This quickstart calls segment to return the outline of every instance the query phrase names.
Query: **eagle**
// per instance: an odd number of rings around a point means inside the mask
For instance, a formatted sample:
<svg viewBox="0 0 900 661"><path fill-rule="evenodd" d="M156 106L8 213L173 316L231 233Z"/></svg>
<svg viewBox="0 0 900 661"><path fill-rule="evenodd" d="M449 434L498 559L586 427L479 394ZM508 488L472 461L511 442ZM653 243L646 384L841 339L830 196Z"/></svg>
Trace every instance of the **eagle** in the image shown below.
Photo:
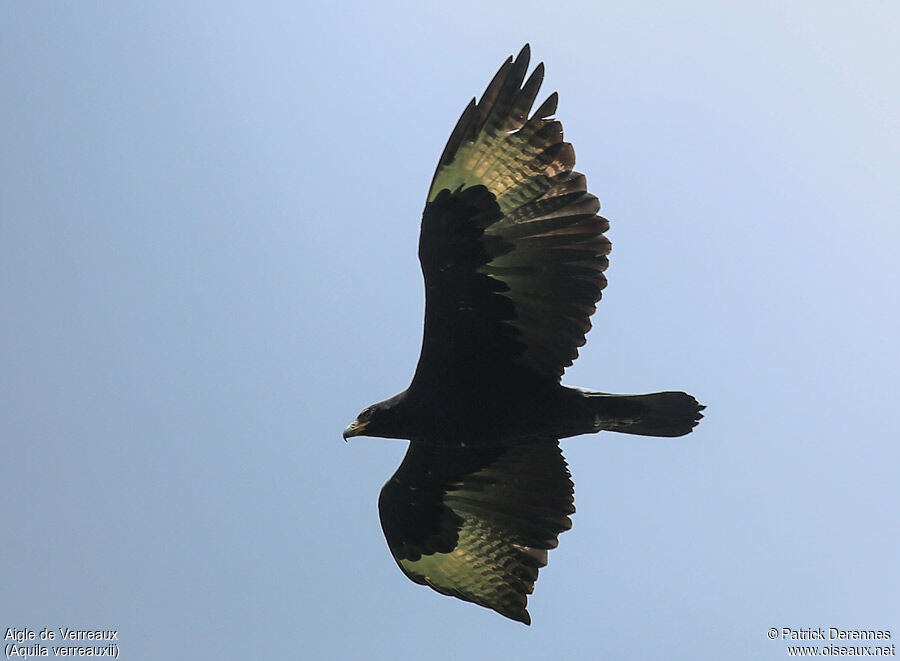
<svg viewBox="0 0 900 661"><path fill-rule="evenodd" d="M527 43L515 59L507 57L477 103L473 97L462 113L440 157L422 216L418 252L425 284L425 318L420 360L407 390L364 409L343 432L344 440L359 435L409 440L408 450L399 468L381 490L377 506L389 550L405 576L440 593L478 604L519 622L531 624L526 601L560 534L571 527L575 489L558 439L602 431L672 438L690 433L702 417L703 406L685 392L617 395L561 385L561 377L582 346L605 281L611 243L604 235L610 223L598 214L599 199L588 192L584 175L574 171L575 155L555 117L558 95L554 92L531 113L545 71L541 62L526 79L531 50Z"/></svg>

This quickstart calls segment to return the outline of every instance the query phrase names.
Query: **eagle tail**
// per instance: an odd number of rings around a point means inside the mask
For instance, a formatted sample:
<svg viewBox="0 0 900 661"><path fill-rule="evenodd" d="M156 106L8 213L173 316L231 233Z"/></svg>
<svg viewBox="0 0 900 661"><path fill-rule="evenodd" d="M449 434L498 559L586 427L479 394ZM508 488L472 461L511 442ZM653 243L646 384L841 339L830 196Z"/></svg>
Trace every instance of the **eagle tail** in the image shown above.
<svg viewBox="0 0 900 661"><path fill-rule="evenodd" d="M638 435L662 437L677 437L690 433L703 417L701 411L705 409L693 396L683 392L668 391L655 393L634 395L614 395L602 393L588 393L587 397L597 430L606 430Z"/></svg>

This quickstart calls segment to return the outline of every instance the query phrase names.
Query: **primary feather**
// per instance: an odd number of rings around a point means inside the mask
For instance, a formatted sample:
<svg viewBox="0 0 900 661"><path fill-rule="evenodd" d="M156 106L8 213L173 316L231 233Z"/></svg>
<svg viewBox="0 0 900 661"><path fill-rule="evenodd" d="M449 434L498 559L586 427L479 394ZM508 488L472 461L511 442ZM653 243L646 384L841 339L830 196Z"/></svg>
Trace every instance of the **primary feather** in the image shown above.
<svg viewBox="0 0 900 661"><path fill-rule="evenodd" d="M365 410L344 434L410 439L405 460L382 490L379 501L380 520L392 555L408 578L443 593L490 608L507 617L528 624L527 598L560 533L572 526L573 486L558 444L560 438L605 430L653 436L679 436L690 432L701 417L701 406L687 393L670 392L641 395L612 395L561 386L560 377L578 354L605 283L610 242L604 235L610 223L598 215L599 201L587 191L585 177L574 171L575 155L556 118L557 95L553 93L532 113L545 70L540 63L526 80L530 52L527 44L515 59L507 58L477 103L473 99L464 110L440 158L422 216L419 251L426 292L425 319L420 359L408 390Z"/></svg>

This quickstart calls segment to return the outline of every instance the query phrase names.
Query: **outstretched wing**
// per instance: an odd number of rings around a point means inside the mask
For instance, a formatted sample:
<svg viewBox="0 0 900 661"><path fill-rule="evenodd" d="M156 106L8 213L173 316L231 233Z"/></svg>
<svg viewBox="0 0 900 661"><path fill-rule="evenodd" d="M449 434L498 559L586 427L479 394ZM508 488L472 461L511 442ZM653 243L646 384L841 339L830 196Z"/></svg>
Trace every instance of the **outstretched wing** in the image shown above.
<svg viewBox="0 0 900 661"><path fill-rule="evenodd" d="M530 624L530 617L526 609L527 595L532 593L539 568L547 564L548 549L556 548L558 535L572 526L569 515L573 513L573 485L557 440L524 445L492 448L439 447L420 443L412 443L400 467L382 489L379 500L379 512L384 533L393 556L404 573L415 582L432 587L436 591L484 606L512 619Z"/></svg>
<svg viewBox="0 0 900 661"><path fill-rule="evenodd" d="M415 378L436 381L453 374L458 380L477 379L490 370L505 375L524 367L556 381L573 361L590 327L589 319L604 287L610 242L603 236L609 222L596 214L600 202L588 192L584 176L573 171L575 160L572 145L564 141L561 124L552 118L558 100L555 92L528 118L543 77L543 67L540 63L523 85L531 51L526 44L515 61L508 57L477 104L472 100L460 118L439 161L423 215L419 252L426 288L426 314L423 346Z"/></svg>

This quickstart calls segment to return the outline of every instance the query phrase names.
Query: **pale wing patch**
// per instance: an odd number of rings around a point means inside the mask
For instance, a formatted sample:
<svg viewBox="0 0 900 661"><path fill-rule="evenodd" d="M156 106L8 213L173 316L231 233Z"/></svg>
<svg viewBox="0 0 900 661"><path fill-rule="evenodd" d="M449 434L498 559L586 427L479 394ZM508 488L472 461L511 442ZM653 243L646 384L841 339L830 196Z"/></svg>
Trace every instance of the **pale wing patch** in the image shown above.
<svg viewBox="0 0 900 661"><path fill-rule="evenodd" d="M555 512L547 515L545 508L525 502L520 505L532 516L523 516L522 512L508 513L500 493L505 485L501 481L515 478L491 466L468 477L465 482L446 494L444 504L464 520L458 534L457 546L450 552L422 556L416 561L404 559L398 561L402 569L415 581L429 586L442 593L478 603L486 603L507 616L527 622L531 620L525 610L528 595L532 593L539 569L547 565L548 549L557 547L556 533L571 527L569 516ZM528 540L535 532L535 528L545 528L549 524L554 527L538 540ZM517 530L515 524L517 520L526 531ZM527 541L537 542L541 547L530 546ZM535 516L544 511L545 517Z"/></svg>
<svg viewBox="0 0 900 661"><path fill-rule="evenodd" d="M532 144L531 140L535 138L535 128L547 121L536 115L526 127L511 133L501 132L493 134L481 133L475 142L461 145L453 162L439 170L429 193L429 201L433 200L440 190L483 185L495 195L502 213L508 214L525 203L543 195L550 186L549 182L554 177L567 171L564 157L572 146L562 142L562 128L558 122L550 122L541 131L539 144ZM565 145L556 149L560 153L545 155L549 145Z"/></svg>
<svg viewBox="0 0 900 661"><path fill-rule="evenodd" d="M538 568L547 564L547 551L520 547L519 553L511 553L510 544L504 540L504 531L476 518L466 516L459 532L458 546L449 553L436 553L432 555L423 555L418 561L400 560L399 564L410 577L442 593L477 602L488 602L506 610L511 606L525 608L527 594L532 594ZM510 582L510 575L523 572L514 556L520 555L530 557L534 566L531 580Z"/></svg>
<svg viewBox="0 0 900 661"><path fill-rule="evenodd" d="M571 527L570 514L574 513L572 481L557 441L548 440L500 449L433 449L426 446L412 447L403 465L382 494L379 506L388 543L397 562L408 577L439 592L489 607L512 619L528 623L527 598L533 591L539 569L547 564L548 550L557 547L557 536ZM438 479L437 484L424 484L422 488L413 488L408 479ZM441 480L442 471L449 471L452 476ZM430 531L420 538L416 534L424 530ZM408 527L424 514L415 527Z"/></svg>
<svg viewBox="0 0 900 661"><path fill-rule="evenodd" d="M489 262L477 270L505 285L499 291L515 306L515 318L506 322L517 331L517 337L524 350L515 362L557 379L576 357L591 326L589 319L606 283L604 273L611 244L603 235L609 222L596 214L600 206L597 198L588 192L584 176L574 171L575 155L571 144L564 141L561 123L553 118L559 100L554 92L528 117L544 76L541 64L523 84L530 54L527 46L514 61L508 58L477 103L470 103L459 120L442 155L427 198L433 202L442 190L455 191L483 185L495 198L502 216L483 229L484 245L496 247Z"/></svg>

